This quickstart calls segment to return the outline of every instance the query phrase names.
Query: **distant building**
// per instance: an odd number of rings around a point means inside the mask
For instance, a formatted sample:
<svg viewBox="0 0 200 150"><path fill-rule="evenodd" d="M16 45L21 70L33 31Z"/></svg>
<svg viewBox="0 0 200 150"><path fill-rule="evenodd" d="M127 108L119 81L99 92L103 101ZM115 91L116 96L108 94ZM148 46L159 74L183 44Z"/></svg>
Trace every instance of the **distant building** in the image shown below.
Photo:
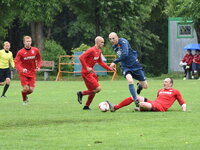
<svg viewBox="0 0 200 150"><path fill-rule="evenodd" d="M192 20L185 20L182 18L169 18L168 21L168 72L178 72L183 71L182 67L179 66L179 63L181 59L182 59L186 52L186 51L182 48L188 44L193 43L197 43L197 38L195 30L193 24Z"/></svg>

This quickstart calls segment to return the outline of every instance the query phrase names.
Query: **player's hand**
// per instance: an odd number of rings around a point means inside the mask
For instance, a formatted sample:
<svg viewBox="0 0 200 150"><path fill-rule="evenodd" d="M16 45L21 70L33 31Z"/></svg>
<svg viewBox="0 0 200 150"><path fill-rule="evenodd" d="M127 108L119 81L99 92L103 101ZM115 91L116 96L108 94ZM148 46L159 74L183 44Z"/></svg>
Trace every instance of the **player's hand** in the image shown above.
<svg viewBox="0 0 200 150"><path fill-rule="evenodd" d="M91 67L87 67L87 71L90 73L93 73L93 69Z"/></svg>
<svg viewBox="0 0 200 150"><path fill-rule="evenodd" d="M25 67L22 71L23 73L27 73L27 69Z"/></svg>
<svg viewBox="0 0 200 150"><path fill-rule="evenodd" d="M114 69L115 63L111 63L110 68L114 71L116 71L115 67Z"/></svg>
<svg viewBox="0 0 200 150"><path fill-rule="evenodd" d="M191 67L187 65L186 68L187 69L189 69Z"/></svg>
<svg viewBox="0 0 200 150"><path fill-rule="evenodd" d="M111 72L112 71L116 71L116 68L113 67L113 68L110 67Z"/></svg>
<svg viewBox="0 0 200 150"><path fill-rule="evenodd" d="M36 71L40 71L40 68L38 67L36 67Z"/></svg>

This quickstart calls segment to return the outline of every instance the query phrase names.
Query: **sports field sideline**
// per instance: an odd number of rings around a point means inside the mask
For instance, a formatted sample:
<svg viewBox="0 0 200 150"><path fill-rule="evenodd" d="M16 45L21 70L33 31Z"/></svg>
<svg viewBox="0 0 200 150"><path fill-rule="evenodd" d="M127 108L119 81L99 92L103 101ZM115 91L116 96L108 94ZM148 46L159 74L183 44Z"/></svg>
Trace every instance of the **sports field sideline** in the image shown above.
<svg viewBox="0 0 200 150"><path fill-rule="evenodd" d="M76 92L85 89L84 81L37 81L36 85L35 92L28 97L30 101L28 105L22 105L21 96L20 92L21 88L19 81L12 81L9 89L7 93L7 98L0 98L0 150L30 150L34 149L49 150L135 150L133 149L142 150L189 150L196 150L200 148L200 140L199 131L200 125L199 121L200 111L200 81L196 80L174 80L174 88L179 89L183 97L187 104L187 112L182 112L181 108L177 102L166 112L133 112L134 104L125 107L113 113L109 112L102 113L98 108L98 104L103 101L108 100L114 103L118 103L125 98L130 96L127 85L126 79L117 81L100 81L102 90L95 98L90 111L83 111L82 106L77 101ZM155 98L157 90L163 87L163 80L158 80L148 79L149 89L142 91L141 95L153 100ZM86 98L85 96L82 101L85 102Z"/></svg>

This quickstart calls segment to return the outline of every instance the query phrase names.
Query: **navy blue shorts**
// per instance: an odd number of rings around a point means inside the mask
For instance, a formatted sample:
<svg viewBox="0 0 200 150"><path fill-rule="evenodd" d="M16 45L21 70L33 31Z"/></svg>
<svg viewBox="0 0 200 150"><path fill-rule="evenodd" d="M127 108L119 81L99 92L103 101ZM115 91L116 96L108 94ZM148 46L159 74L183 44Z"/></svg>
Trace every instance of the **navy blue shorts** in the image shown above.
<svg viewBox="0 0 200 150"><path fill-rule="evenodd" d="M7 69L0 69L0 82L3 82L7 79L5 78L10 78L11 80L11 72L9 68L5 68Z"/></svg>
<svg viewBox="0 0 200 150"><path fill-rule="evenodd" d="M139 81L146 81L146 76L145 78L144 70L143 69L135 70L127 68L125 68L121 71L123 71L123 74L126 79L126 75L129 74L131 74L133 78Z"/></svg>

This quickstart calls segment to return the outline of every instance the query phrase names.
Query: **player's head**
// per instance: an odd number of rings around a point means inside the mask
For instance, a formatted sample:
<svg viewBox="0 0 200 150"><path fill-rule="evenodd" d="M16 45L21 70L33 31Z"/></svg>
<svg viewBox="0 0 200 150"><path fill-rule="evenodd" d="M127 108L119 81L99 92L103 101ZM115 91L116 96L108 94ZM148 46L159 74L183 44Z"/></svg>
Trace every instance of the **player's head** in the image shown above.
<svg viewBox="0 0 200 150"><path fill-rule="evenodd" d="M29 36L24 36L23 39L24 47L27 48L31 48L32 40L33 39Z"/></svg>
<svg viewBox="0 0 200 150"><path fill-rule="evenodd" d="M104 40L101 36L97 36L95 39L95 46L99 49L103 47L104 45Z"/></svg>
<svg viewBox="0 0 200 150"><path fill-rule="evenodd" d="M9 51L10 49L10 42L6 41L5 41L3 45L4 50Z"/></svg>
<svg viewBox="0 0 200 150"><path fill-rule="evenodd" d="M109 35L109 40L112 45L116 45L117 44L119 39L118 35L114 32L111 32Z"/></svg>
<svg viewBox="0 0 200 150"><path fill-rule="evenodd" d="M196 54L200 54L200 50L198 49L196 49L195 52Z"/></svg>
<svg viewBox="0 0 200 150"><path fill-rule="evenodd" d="M171 78L165 78L164 81L163 85L164 83L164 88L166 89L170 89L173 85L173 79Z"/></svg>
<svg viewBox="0 0 200 150"><path fill-rule="evenodd" d="M188 49L187 52L189 54L191 54L191 49Z"/></svg>

